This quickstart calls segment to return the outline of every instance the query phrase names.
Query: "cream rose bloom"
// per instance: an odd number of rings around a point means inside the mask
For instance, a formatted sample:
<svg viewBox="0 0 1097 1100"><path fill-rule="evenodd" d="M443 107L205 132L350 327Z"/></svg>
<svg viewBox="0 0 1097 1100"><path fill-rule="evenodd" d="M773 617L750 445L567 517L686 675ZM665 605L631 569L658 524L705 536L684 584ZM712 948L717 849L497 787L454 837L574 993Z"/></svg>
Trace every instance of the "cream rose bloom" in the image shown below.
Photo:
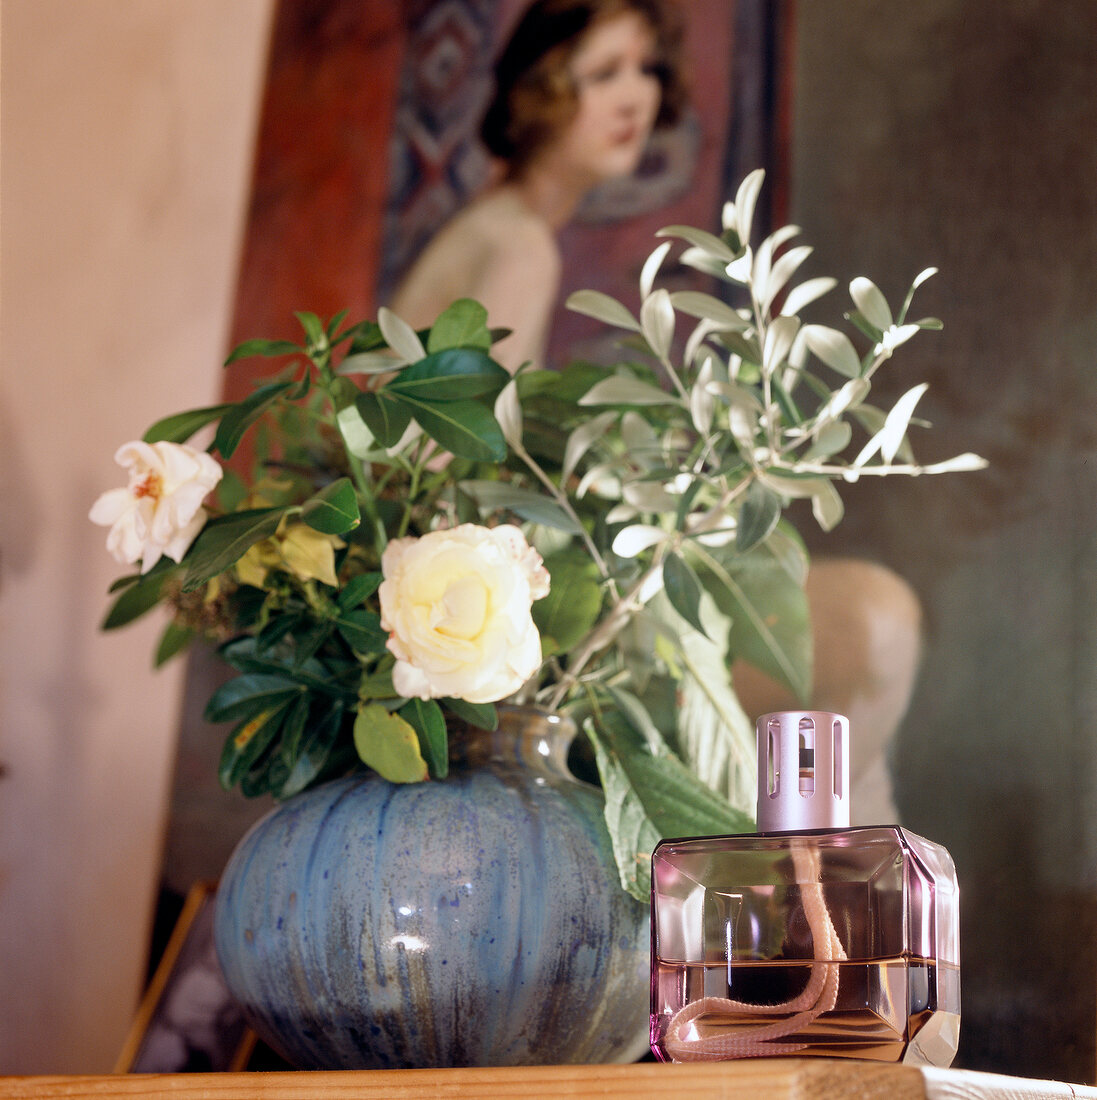
<svg viewBox="0 0 1097 1100"><path fill-rule="evenodd" d="M455 528L391 541L382 555L383 580L379 593L383 629L390 632L388 648L398 658L392 675L396 692L407 698L455 697L476 703L492 702L514 694L541 664L541 641L531 615L532 602L548 594L549 577L540 557L513 524L490 528L468 523Z"/></svg>
<svg viewBox="0 0 1097 1100"><path fill-rule="evenodd" d="M163 441L151 444L136 440L123 445L115 454L115 461L130 472L128 486L102 493L92 508L88 517L95 523L110 527L106 547L118 563L133 564L140 560L142 574L147 573L163 555L179 562L208 518L202 502L224 475L221 466L209 455L186 445Z"/></svg>

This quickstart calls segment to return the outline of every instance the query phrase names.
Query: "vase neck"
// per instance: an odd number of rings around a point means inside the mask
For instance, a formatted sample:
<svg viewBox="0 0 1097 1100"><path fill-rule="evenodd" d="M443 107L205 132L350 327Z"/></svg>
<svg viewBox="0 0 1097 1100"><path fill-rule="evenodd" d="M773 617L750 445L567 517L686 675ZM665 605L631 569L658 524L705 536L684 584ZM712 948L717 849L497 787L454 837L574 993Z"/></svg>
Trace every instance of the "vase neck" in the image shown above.
<svg viewBox="0 0 1097 1100"><path fill-rule="evenodd" d="M568 751L576 733L575 723L567 716L533 707L511 706L498 706L499 725L493 732L465 726L451 738L451 756L454 761L476 766L491 762L511 765L573 779L567 761Z"/></svg>

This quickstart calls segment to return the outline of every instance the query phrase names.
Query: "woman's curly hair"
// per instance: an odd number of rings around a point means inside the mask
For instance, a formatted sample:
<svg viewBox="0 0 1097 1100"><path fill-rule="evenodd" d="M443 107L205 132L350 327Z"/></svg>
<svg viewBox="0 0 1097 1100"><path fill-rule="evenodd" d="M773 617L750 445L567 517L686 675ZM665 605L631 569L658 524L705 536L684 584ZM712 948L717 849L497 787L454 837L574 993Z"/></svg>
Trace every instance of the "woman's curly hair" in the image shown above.
<svg viewBox="0 0 1097 1100"><path fill-rule="evenodd" d="M481 126L481 137L491 154L507 162L509 176L519 174L537 150L572 120L578 108L578 96L568 66L586 33L598 24L625 13L637 13L650 25L655 41L655 74L661 86L660 108L655 123L656 128L675 124L686 100L681 58L682 23L677 6L664 0L537 0L522 17L495 65L495 93Z"/></svg>

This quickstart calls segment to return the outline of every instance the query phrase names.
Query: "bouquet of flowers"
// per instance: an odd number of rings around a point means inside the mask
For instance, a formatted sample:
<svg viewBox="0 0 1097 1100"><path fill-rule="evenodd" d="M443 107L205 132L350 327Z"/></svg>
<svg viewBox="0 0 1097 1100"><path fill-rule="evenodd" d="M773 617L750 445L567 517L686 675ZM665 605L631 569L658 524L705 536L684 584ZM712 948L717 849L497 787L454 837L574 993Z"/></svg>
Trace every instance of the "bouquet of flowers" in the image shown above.
<svg viewBox="0 0 1097 1100"><path fill-rule="evenodd" d="M915 385L886 412L868 402L874 378L902 344L941 322L908 319L912 296L932 270L920 274L897 312L867 278L852 281L851 332L801 321L799 311L836 286L827 277L792 282L812 249L792 244L799 230L783 227L752 248L751 223L763 176L753 172L724 209L721 233L671 225L641 271L639 316L601 292L578 292L568 305L622 331L621 359L611 366L577 362L558 372L523 367L512 377L491 358L497 332L476 301L458 300L423 332L383 308L375 324L299 313L302 342L250 340L233 350L226 365L254 355L289 361L244 400L168 416L116 453L129 484L99 497L90 518L109 527L108 550L139 570L119 580L104 627L117 629L161 603L172 611L156 656L162 662L198 638L213 639L236 675L209 698L207 719L234 723L218 767L222 785L283 799L327 778L364 766L397 783L445 779L449 718L493 729L503 698L573 713L593 745L623 887L645 898L647 855L661 836L750 830L755 785L753 733L728 672L734 658L745 658L804 697L811 683L811 636L804 587L808 555L785 513L792 500L808 499L816 522L830 530L843 515L839 486L870 476L978 469L984 461L971 453L926 467L915 462L908 437L924 385ZM659 270L677 241L682 262L709 274L727 295L659 288ZM247 433L255 461L245 477L230 463Z"/></svg>

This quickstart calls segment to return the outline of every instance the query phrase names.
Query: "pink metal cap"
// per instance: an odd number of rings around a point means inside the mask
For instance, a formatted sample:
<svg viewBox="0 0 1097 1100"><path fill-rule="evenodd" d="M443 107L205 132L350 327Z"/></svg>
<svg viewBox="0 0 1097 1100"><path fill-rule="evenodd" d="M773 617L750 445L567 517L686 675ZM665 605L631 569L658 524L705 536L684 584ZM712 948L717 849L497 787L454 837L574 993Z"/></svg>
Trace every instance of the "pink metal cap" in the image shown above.
<svg viewBox="0 0 1097 1100"><path fill-rule="evenodd" d="M759 717L756 726L758 750L758 792L757 827L759 832L778 832L849 827L849 719L833 712L804 710L776 712Z"/></svg>

